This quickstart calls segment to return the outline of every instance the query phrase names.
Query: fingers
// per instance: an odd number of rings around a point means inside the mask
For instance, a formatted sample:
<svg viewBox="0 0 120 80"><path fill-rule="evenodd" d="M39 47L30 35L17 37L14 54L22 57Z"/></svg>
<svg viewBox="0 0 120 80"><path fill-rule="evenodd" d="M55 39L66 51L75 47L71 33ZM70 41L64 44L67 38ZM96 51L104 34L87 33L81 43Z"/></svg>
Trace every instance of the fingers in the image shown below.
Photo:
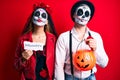
<svg viewBox="0 0 120 80"><path fill-rule="evenodd" d="M23 58L27 59L27 60L32 56L33 52L34 51L29 50L25 50L22 54Z"/></svg>
<svg viewBox="0 0 120 80"><path fill-rule="evenodd" d="M85 40L87 45L89 45L90 48L95 51L96 49L96 43L95 39L87 39Z"/></svg>
<svg viewBox="0 0 120 80"><path fill-rule="evenodd" d="M30 57L33 53L33 51L32 50L26 50L26 51Z"/></svg>

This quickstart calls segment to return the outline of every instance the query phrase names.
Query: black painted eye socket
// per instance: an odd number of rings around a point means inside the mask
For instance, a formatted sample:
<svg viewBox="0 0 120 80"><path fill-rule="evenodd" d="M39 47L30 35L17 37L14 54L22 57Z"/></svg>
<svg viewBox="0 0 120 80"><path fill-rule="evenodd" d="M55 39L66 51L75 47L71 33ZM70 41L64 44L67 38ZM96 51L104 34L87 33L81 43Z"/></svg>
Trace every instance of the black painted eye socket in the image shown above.
<svg viewBox="0 0 120 80"><path fill-rule="evenodd" d="M83 10L81 9L80 8L77 12L78 17L79 16L82 16L83 14Z"/></svg>
<svg viewBox="0 0 120 80"><path fill-rule="evenodd" d="M40 12L38 10L37 13L36 11L34 15L38 17L40 16Z"/></svg>
<svg viewBox="0 0 120 80"><path fill-rule="evenodd" d="M87 17L90 15L88 10L87 12L86 10L85 15Z"/></svg>
<svg viewBox="0 0 120 80"><path fill-rule="evenodd" d="M42 13L41 16L44 18L46 18L46 13Z"/></svg>

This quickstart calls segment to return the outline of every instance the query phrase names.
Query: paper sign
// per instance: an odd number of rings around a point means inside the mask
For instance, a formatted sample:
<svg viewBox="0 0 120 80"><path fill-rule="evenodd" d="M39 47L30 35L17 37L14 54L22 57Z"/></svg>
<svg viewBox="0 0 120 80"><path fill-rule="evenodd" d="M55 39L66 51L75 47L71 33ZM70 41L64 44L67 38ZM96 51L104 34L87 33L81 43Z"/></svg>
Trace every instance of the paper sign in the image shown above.
<svg viewBox="0 0 120 80"><path fill-rule="evenodd" d="M24 49L28 50L32 50L36 51L40 50L43 51L43 46L45 46L41 43L34 42L24 41Z"/></svg>

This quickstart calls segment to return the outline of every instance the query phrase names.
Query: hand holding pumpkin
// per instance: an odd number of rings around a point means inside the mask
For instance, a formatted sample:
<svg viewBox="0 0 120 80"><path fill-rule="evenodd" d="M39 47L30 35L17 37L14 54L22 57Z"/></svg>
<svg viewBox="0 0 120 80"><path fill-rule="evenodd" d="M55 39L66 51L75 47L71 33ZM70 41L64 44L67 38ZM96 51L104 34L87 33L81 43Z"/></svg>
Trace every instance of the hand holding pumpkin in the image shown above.
<svg viewBox="0 0 120 80"><path fill-rule="evenodd" d="M96 41L93 37L89 36L85 41L87 45L90 45L88 46L92 49L91 50L95 51L97 46Z"/></svg>
<svg viewBox="0 0 120 80"><path fill-rule="evenodd" d="M96 59L92 50L78 50L73 56L73 63L76 69L84 71L90 70L94 67L96 63Z"/></svg>

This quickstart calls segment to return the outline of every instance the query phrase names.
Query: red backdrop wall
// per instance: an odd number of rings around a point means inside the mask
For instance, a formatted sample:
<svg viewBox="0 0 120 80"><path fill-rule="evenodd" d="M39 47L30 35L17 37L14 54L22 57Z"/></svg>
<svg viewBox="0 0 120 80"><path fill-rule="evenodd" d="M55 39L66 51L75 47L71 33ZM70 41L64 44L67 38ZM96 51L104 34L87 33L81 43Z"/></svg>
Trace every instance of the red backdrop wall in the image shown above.
<svg viewBox="0 0 120 80"><path fill-rule="evenodd" d="M32 11L32 5L37 2L39 2L42 0L0 0L0 80L19 80L19 77L17 72L14 68L13 66L15 47L16 49L16 44L21 32L28 17ZM88 25L90 29L100 33L103 39L104 45L105 48L110 60L108 66L105 68L104 69L97 66L98 68L97 75L96 73L97 80L120 80L119 74L120 72L119 65L120 67L120 62L119 58L120 54L119 52L120 38L119 33L120 35L119 29L120 31L120 26L119 22L120 16L120 0L91 0L95 6L96 12L95 10L95 14L93 18ZM70 17L70 10L72 6L77 0L45 0L41 1L44 2L50 5L52 9L52 13L51 13L56 29L59 34L62 32L63 32L72 28L73 24L73 23Z"/></svg>

